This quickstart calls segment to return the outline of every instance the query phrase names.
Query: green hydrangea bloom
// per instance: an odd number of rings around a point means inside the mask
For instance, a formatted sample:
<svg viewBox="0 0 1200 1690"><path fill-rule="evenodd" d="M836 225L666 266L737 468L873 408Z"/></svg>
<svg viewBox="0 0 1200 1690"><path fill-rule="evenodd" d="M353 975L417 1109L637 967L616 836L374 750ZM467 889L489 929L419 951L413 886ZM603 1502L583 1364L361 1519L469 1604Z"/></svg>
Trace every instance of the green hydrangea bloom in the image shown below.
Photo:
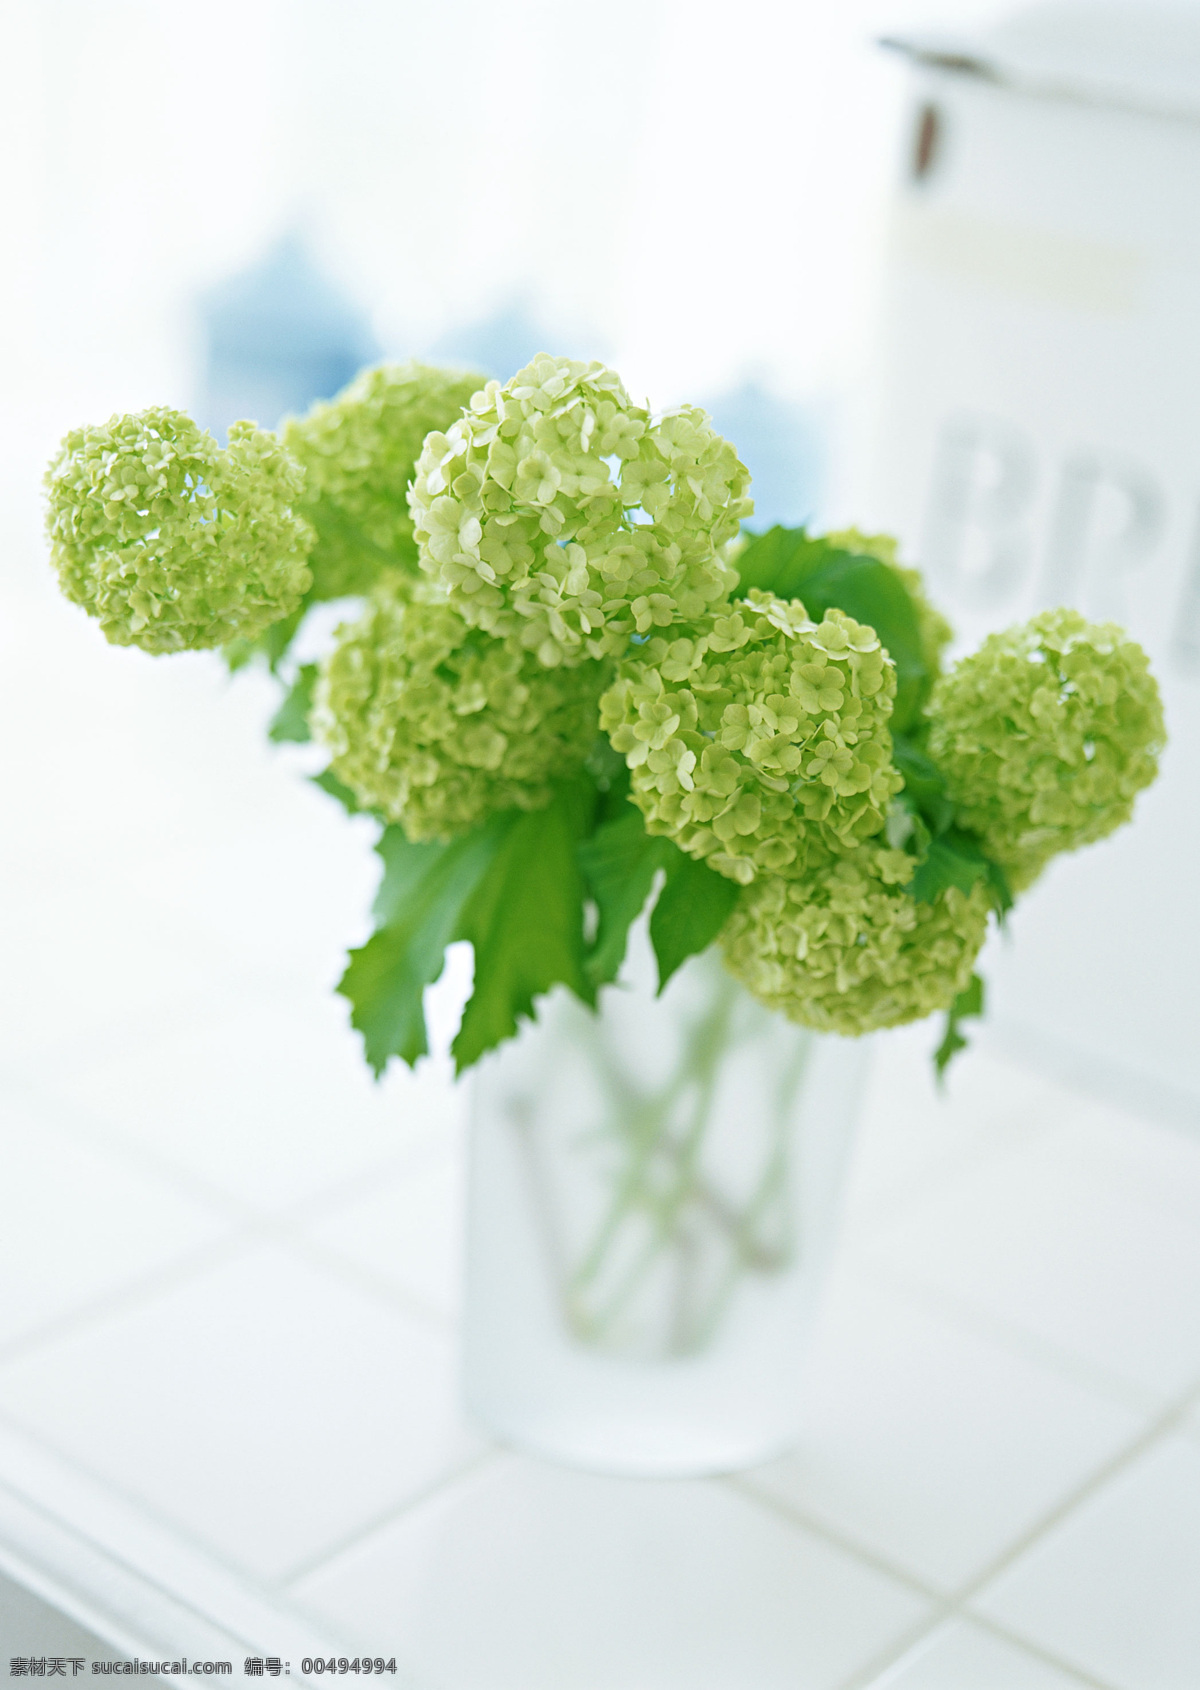
<svg viewBox="0 0 1200 1690"><path fill-rule="evenodd" d="M293 509L303 484L303 472L274 436L246 422L234 423L224 450L182 411L154 408L68 433L46 475L51 556L64 594L98 619L109 641L158 653L220 646L235 638L253 639L271 623L294 612L312 579L305 560L314 538L310 527Z"/></svg>
<svg viewBox="0 0 1200 1690"><path fill-rule="evenodd" d="M317 528L318 542L309 561L314 572L313 598L327 599L367 591L385 568L398 566L415 572L418 558L406 493L426 434L449 428L486 379L483 375L445 370L413 362L367 369L331 401L319 403L303 418L288 418L283 431L285 443L307 472L305 513Z"/></svg>
<svg viewBox="0 0 1200 1690"><path fill-rule="evenodd" d="M872 843L827 861L801 881L766 876L743 892L721 936L724 958L732 973L768 1007L819 1031L851 1036L908 1022L947 1008L967 985L986 933L990 896L981 885L968 894L951 887L932 904L918 903L904 890L914 871L914 858Z"/></svg>
<svg viewBox="0 0 1200 1690"><path fill-rule="evenodd" d="M598 736L597 700L610 671L598 662L567 670L547 670L532 657L467 627L455 608L428 592L392 589L379 592L360 621L342 628L318 683L312 728L333 752L332 770L365 806L378 809L414 840L451 837L476 826L498 809L537 809L551 800L554 784L580 767Z"/></svg>
<svg viewBox="0 0 1200 1690"><path fill-rule="evenodd" d="M444 433L430 434L420 458L410 502L423 563L470 623L535 653L546 667L622 651L630 634L697 618L732 591L737 578L718 553L751 510L748 472L698 408L682 408L654 421L646 409L632 404L614 372L597 363L583 364L542 354L503 386L492 381L473 398L465 418Z"/></svg>
<svg viewBox="0 0 1200 1690"><path fill-rule="evenodd" d="M632 771L632 793L651 833L670 835L681 848L745 885L761 873L789 876L805 873L809 843L822 841L834 849L849 849L884 826L888 804L903 783L891 760L890 718L896 674L875 633L834 608L816 625L801 606L756 590L722 614L711 616L681 637L656 636L627 658L601 703L601 724Z"/></svg>
<svg viewBox="0 0 1200 1690"><path fill-rule="evenodd" d="M1043 613L1022 626L994 635L938 683L930 703L929 752L943 771L963 824L979 834L986 852L1004 868L1014 889L1028 887L1052 856L1102 838L1131 817L1135 795L1154 779L1165 736L1159 692L1143 649L1114 625L1091 625L1076 611L1060 609Z"/></svg>
<svg viewBox="0 0 1200 1690"><path fill-rule="evenodd" d="M824 535L831 544L855 553L874 558L890 567L903 581L915 608L920 636L922 655L930 677L940 675L942 653L953 638L952 626L930 601L925 592L923 577L919 569L901 564L898 557L899 543L893 536L882 534L867 534L854 527Z"/></svg>

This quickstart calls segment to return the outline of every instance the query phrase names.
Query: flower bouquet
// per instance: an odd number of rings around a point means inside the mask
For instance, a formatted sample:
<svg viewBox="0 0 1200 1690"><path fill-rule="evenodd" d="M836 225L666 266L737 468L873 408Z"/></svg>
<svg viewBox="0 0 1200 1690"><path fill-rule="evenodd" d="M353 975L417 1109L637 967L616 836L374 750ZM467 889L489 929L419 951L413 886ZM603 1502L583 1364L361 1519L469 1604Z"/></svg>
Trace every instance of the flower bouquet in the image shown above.
<svg viewBox="0 0 1200 1690"><path fill-rule="evenodd" d="M975 962L989 928L1056 855L1102 838L1129 819L1164 742L1161 702L1143 650L1116 628L1053 609L944 667L951 631L887 537L781 529L749 534L749 473L698 408L651 414L606 367L541 355L505 384L416 365L376 368L275 435L239 422L222 449L181 412L157 408L70 433L47 473L52 557L65 593L98 619L108 639L158 653L221 647L231 665L265 661L289 686L271 735L320 741L331 755L319 785L380 822L378 924L339 982L375 1073L428 1051L423 999L455 941L472 945L474 980L452 1048L458 1072L476 1065L467 1385L476 1413L515 1443L627 1471L698 1471L740 1465L786 1445L796 1415L798 1329L810 1308L861 1069L859 1035L944 1012L938 1072L964 1043L961 1023L984 1007ZM312 606L357 600L320 664L295 664L292 643Z"/></svg>

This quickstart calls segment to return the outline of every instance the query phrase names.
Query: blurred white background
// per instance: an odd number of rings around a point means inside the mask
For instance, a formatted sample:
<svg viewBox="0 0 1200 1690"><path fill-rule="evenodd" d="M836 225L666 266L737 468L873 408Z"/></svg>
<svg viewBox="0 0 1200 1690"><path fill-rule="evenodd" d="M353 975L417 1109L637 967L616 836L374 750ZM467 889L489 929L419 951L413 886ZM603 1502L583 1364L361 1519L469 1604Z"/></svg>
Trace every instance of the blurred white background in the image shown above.
<svg viewBox="0 0 1200 1690"><path fill-rule="evenodd" d="M213 0L200 12L151 0L7 0L3 9L0 195L7 257L0 271L0 377L9 450L0 474L26 511L29 479L65 427L150 403L195 404L204 350L200 302L207 290L263 259L282 235L299 230L323 271L362 312L386 355L430 354L462 342L463 328L515 310L557 348L613 360L635 392L656 404L710 400L749 381L767 394L811 407L821 429L835 428L866 351L905 77L873 39L914 17L909 0L747 0L736 8L710 0L469 0L443 7L361 0ZM995 0L941 0L919 16L966 24L991 17Z"/></svg>

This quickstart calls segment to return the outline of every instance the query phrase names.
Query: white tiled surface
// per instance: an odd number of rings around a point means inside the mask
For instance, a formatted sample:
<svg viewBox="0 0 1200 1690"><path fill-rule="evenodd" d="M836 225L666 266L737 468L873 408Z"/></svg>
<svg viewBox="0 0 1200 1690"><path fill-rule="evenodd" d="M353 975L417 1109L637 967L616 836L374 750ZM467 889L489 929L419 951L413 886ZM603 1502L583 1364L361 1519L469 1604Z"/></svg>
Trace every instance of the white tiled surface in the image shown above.
<svg viewBox="0 0 1200 1690"><path fill-rule="evenodd" d="M923 1639L874 1684L873 1690L1069 1690L1080 1685L1080 1678L998 1635L987 1632L971 1621L953 1620Z"/></svg>
<svg viewBox="0 0 1200 1690"><path fill-rule="evenodd" d="M309 1230L311 1238L392 1283L428 1310L453 1319L460 1310L465 1202L463 1134L448 1131L429 1153L357 1202L344 1202Z"/></svg>
<svg viewBox="0 0 1200 1690"><path fill-rule="evenodd" d="M223 1217L189 1193L108 1155L84 1136L72 1135L42 1112L8 1098L0 1122L0 1165L4 1169L5 1217L0 1233L0 1356L11 1355L22 1340L107 1301L114 1293L191 1254L226 1231Z"/></svg>
<svg viewBox="0 0 1200 1690"><path fill-rule="evenodd" d="M350 1638L403 1637L407 1656L424 1681L502 1690L609 1690L610 1686L650 1684L686 1690L712 1685L754 1685L757 1690L784 1690L799 1684L832 1689L927 1616L930 1603L815 1535L792 1528L715 1483L610 1481L502 1455L303 1582L297 1594Z"/></svg>
<svg viewBox="0 0 1200 1690"><path fill-rule="evenodd" d="M480 1447L457 1416L452 1346L444 1327L418 1321L276 1247L260 1246L222 1262L10 1364L0 1377L0 1412L230 1562L272 1580L433 1487Z"/></svg>
<svg viewBox="0 0 1200 1690"><path fill-rule="evenodd" d="M963 1060L943 1101L927 1079L928 1029L884 1041L866 1110L835 1279L817 1340L806 1434L794 1455L739 1480L661 1484L598 1480L483 1447L459 1424L453 1390L462 1109L441 1067L371 1085L332 989L346 944L360 942L375 877L369 836L302 781L303 755L262 745L270 689L253 676L230 683L208 659L158 663L114 650L28 576L0 627L0 702L11 725L10 814L0 835L5 964L0 979L0 1550L89 1617L109 1612L114 1634L206 1654L384 1647L412 1690L1063 1690L1171 1690L1200 1680L1200 1143L1052 1086L982 1048Z"/></svg>
<svg viewBox="0 0 1200 1690"><path fill-rule="evenodd" d="M1038 1544L977 1601L981 1611L1116 1684L1167 1690L1195 1690L1200 1650L1200 1451L1188 1441L1169 1437L1159 1441Z"/></svg>
<svg viewBox="0 0 1200 1690"><path fill-rule="evenodd" d="M877 1282L844 1277L832 1287L820 1327L803 1440L797 1452L750 1475L744 1484L904 1568L947 1595L980 1577L994 1560L1135 1436L1142 1419L1122 1403L1106 1400L1040 1362L936 1315Z"/></svg>

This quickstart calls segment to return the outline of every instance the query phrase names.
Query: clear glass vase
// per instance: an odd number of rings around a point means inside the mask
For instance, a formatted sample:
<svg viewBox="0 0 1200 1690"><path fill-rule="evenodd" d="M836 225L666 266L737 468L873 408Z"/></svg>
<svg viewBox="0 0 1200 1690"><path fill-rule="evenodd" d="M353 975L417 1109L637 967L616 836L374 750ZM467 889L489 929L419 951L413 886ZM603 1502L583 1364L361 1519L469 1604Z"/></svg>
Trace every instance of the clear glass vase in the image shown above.
<svg viewBox="0 0 1200 1690"><path fill-rule="evenodd" d="M473 1088L464 1361L465 1400L475 1421L510 1446L600 1472L666 1476L732 1471L764 1461L792 1446L797 1436L807 1335L836 1224L839 1195L866 1068L867 1042L811 1034L762 1007L726 972L715 949L684 964L660 998L645 924L631 933L630 954L618 985L604 989L595 1014L561 988L540 1004L537 1021L478 1065Z"/></svg>

